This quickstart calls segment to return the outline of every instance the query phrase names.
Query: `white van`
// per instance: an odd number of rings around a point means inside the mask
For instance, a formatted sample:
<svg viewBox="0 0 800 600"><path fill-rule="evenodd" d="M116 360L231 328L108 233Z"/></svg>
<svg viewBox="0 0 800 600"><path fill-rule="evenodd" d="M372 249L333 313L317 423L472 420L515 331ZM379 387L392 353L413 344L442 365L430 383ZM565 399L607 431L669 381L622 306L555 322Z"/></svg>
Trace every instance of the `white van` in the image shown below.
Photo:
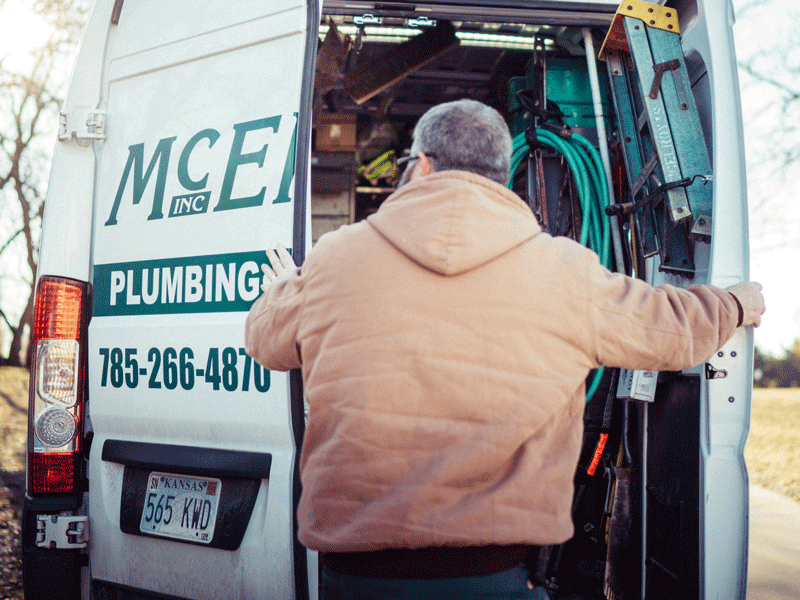
<svg viewBox="0 0 800 600"><path fill-rule="evenodd" d="M507 117L518 146L516 174L511 183L553 234L587 238L613 267L657 283L730 285L748 279L748 239L742 126L729 0L669 0L665 6L635 2L551 0L279 0L269 1L97 0L87 24L62 115L45 212L36 294L23 550L25 598L182 599L317 598L318 560L295 541L295 507L299 498L298 453L305 425L301 374L270 373L244 352L243 325L248 308L258 295L265 250L282 243L301 261L319 235L374 212L396 183L396 159L409 148L410 129L429 106L467 96L494 105ZM743 598L746 590L748 482L743 450L749 427L752 333L742 329L709 363L681 373L602 373L591 377L584 450L575 475L575 538L548 550L537 571L555 598ZM647 32L654 28L680 35L680 60L653 59L659 84L648 96L633 89L645 74L628 67L617 29L604 49L606 63L595 60L613 20L621 27L632 15ZM675 103L699 120L701 130L666 124L674 136L688 136L691 151L675 147L678 161L696 153L701 165L671 176L660 129L642 107L643 97ZM594 147L586 166L596 203L586 205L572 165L547 138L579 134ZM632 172L638 151L643 173Z"/></svg>

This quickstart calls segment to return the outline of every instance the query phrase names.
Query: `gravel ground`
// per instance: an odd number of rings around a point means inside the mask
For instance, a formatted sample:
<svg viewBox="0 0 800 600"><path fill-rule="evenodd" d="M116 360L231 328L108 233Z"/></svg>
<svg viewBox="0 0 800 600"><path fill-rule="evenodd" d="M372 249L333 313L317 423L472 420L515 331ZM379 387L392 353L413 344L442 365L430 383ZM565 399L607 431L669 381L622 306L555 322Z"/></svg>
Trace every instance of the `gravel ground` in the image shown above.
<svg viewBox="0 0 800 600"><path fill-rule="evenodd" d="M27 370L8 367L1 367L0 372L0 600L23 600L20 552L20 522L22 511L22 501L24 494L24 480L28 386L28 374Z"/></svg>

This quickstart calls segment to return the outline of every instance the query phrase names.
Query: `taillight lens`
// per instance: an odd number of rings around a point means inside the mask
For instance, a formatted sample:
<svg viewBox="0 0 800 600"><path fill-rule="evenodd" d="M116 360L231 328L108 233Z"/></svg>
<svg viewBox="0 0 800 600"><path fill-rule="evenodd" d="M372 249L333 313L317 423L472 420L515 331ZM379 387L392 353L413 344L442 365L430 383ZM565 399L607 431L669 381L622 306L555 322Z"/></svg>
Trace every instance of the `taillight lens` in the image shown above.
<svg viewBox="0 0 800 600"><path fill-rule="evenodd" d="M66 407L72 406L77 402L78 366L79 343L74 340L43 340L38 342L36 346L37 356L36 368L37 380L37 390L42 399L47 402Z"/></svg>
<svg viewBox="0 0 800 600"><path fill-rule="evenodd" d="M73 452L60 453L56 452L34 452L29 455L28 473L29 479L29 494L66 494L76 492L76 475L80 473L80 454ZM34 482L33 487L30 482Z"/></svg>
<svg viewBox="0 0 800 600"><path fill-rule="evenodd" d="M37 290L31 344L33 349L29 398L28 472L28 494L76 493L78 482L82 476L81 452L82 448L86 334L88 322L88 284L64 278L41 276Z"/></svg>

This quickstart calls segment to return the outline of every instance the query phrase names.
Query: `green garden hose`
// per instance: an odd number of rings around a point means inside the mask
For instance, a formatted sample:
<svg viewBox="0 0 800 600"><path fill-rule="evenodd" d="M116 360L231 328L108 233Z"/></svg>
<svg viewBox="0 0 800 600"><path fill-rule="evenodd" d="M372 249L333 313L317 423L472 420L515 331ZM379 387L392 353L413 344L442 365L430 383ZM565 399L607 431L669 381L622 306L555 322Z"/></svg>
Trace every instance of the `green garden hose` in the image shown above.
<svg viewBox="0 0 800 600"><path fill-rule="evenodd" d="M535 131L537 140L542 144L556 151L566 160L574 179L583 216L579 242L597 253L603 266L611 269L610 242L611 233L608 219L604 218L604 210L608 203L609 192L600 155L593 145L585 138L575 133L570 133L567 140L547 129L537 127ZM513 144L510 176L508 184L509 190L512 186L514 175L522 162L531 152L524 132L513 138ZM586 393L587 402L591 399L599 386L604 370L601 366L596 372Z"/></svg>

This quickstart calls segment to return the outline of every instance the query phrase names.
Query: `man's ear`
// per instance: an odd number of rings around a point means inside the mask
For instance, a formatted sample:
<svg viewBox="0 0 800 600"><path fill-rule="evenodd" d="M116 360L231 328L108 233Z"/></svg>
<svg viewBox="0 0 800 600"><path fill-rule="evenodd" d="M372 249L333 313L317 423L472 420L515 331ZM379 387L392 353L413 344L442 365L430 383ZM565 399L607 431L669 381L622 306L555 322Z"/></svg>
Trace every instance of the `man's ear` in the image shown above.
<svg viewBox="0 0 800 600"><path fill-rule="evenodd" d="M433 172L433 166L430 159L423 152L419 152L419 175L424 176L428 175Z"/></svg>

